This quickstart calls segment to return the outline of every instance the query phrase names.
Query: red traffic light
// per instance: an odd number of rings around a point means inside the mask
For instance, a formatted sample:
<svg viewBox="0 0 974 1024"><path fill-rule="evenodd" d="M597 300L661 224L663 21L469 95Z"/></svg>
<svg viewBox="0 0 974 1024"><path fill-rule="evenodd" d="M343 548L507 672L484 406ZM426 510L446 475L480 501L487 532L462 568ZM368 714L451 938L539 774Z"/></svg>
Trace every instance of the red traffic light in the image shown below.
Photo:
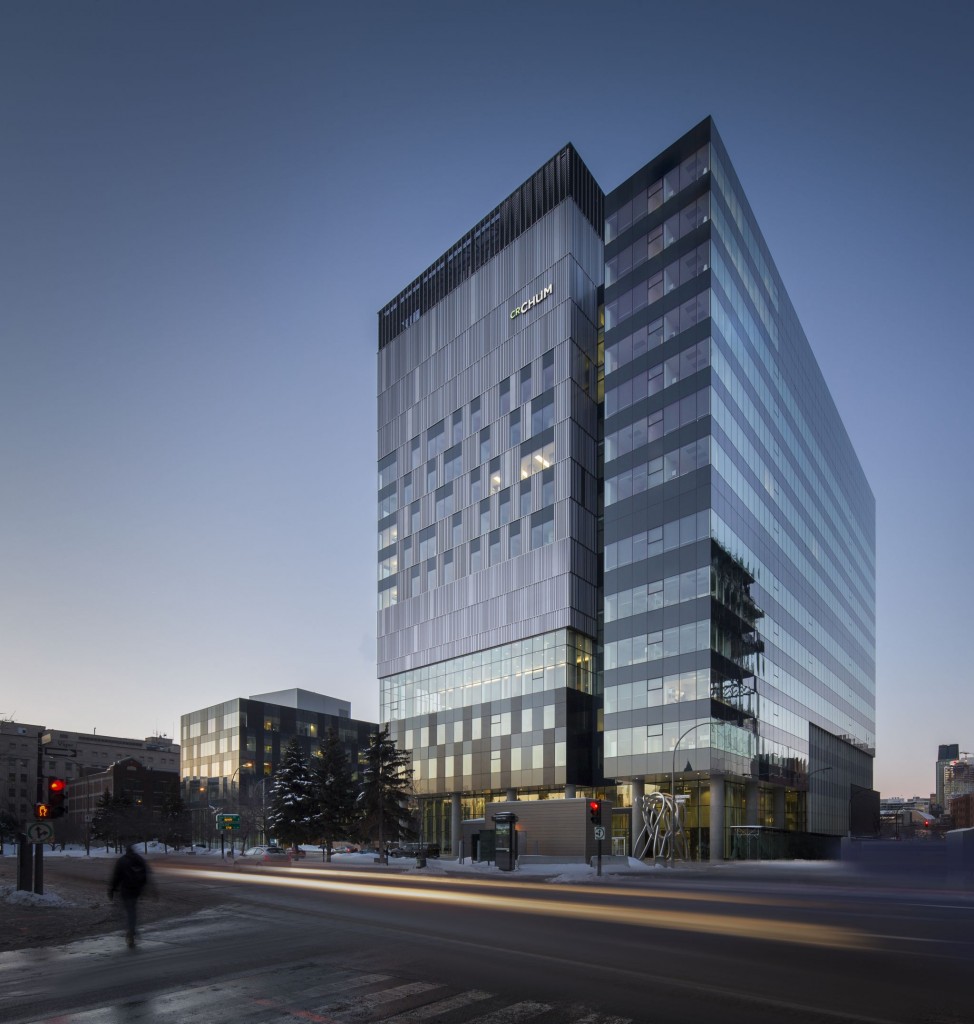
<svg viewBox="0 0 974 1024"><path fill-rule="evenodd" d="M65 802L66 790L66 783L64 779L60 778L49 778L47 785L47 802L48 812L47 817L62 817L66 812Z"/></svg>
<svg viewBox="0 0 974 1024"><path fill-rule="evenodd" d="M601 824L601 801L595 800L590 800L588 804L590 815L590 820L593 824L597 825Z"/></svg>

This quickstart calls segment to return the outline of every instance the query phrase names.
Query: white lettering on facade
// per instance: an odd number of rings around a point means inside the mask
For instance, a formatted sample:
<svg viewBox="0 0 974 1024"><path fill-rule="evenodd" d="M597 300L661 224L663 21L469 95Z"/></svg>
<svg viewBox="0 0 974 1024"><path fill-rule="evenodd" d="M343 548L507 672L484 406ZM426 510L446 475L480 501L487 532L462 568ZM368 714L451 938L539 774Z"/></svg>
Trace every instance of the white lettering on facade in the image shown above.
<svg viewBox="0 0 974 1024"><path fill-rule="evenodd" d="M525 313L553 293L553 285L549 284L544 290L538 293L521 305L513 309L510 314L510 318L513 319Z"/></svg>

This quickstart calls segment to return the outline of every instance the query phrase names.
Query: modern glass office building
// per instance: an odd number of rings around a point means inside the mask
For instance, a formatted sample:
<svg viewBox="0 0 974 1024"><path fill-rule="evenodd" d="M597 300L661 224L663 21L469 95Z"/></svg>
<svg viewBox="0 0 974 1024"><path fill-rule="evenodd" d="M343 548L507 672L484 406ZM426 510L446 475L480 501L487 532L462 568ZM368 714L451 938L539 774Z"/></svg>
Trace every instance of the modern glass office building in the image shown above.
<svg viewBox="0 0 974 1024"><path fill-rule="evenodd" d="M352 718L350 702L303 689L294 688L233 699L181 715L180 784L185 807L192 814L195 835L202 839L212 836L210 812L266 805L273 774L280 767L281 756L289 741L296 738L304 756L310 760L324 743L329 729L333 730L346 751L350 764L357 766L360 752L365 749L377 725ZM263 830L263 814L256 823Z"/></svg>
<svg viewBox="0 0 974 1024"><path fill-rule="evenodd" d="M614 802L613 832L629 845L641 827L645 795L676 788L693 857L723 858L749 827L773 834L845 834L858 797L871 792L874 739L874 501L861 468L712 121L706 120L606 196L569 145L379 312L378 558L380 717L412 756L426 834L449 844L462 817L477 817L492 798L543 799L599 795Z"/></svg>

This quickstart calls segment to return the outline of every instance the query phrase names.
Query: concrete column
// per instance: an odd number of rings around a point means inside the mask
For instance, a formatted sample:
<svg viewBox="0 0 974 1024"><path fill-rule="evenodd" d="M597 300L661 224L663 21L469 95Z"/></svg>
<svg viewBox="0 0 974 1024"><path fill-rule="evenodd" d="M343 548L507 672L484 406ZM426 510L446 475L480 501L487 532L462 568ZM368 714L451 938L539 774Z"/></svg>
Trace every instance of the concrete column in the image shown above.
<svg viewBox="0 0 974 1024"><path fill-rule="evenodd" d="M572 799L576 798L576 788L575 784L566 784L564 793L565 799Z"/></svg>
<svg viewBox="0 0 974 1024"><path fill-rule="evenodd" d="M634 853L636 841L643 828L645 823L642 811L642 801L645 791L645 784L643 779L632 779L631 784L631 800L632 804L631 815L631 830L629 840L629 854Z"/></svg>
<svg viewBox="0 0 974 1024"><path fill-rule="evenodd" d="M747 780L745 787L745 824L756 827L759 823L759 785L757 780Z"/></svg>
<svg viewBox="0 0 974 1024"><path fill-rule="evenodd" d="M459 859L462 828L461 797L459 793L455 793L451 795L451 840L454 859Z"/></svg>
<svg viewBox="0 0 974 1024"><path fill-rule="evenodd" d="M517 800L516 789L512 788L507 790L506 800L509 802L513 802Z"/></svg>
<svg viewBox="0 0 974 1024"><path fill-rule="evenodd" d="M724 777L711 778L710 785L710 858L711 862L724 860Z"/></svg>
<svg viewBox="0 0 974 1024"><path fill-rule="evenodd" d="M778 829L786 829L786 792L784 787L776 786L773 792L773 811L774 827Z"/></svg>

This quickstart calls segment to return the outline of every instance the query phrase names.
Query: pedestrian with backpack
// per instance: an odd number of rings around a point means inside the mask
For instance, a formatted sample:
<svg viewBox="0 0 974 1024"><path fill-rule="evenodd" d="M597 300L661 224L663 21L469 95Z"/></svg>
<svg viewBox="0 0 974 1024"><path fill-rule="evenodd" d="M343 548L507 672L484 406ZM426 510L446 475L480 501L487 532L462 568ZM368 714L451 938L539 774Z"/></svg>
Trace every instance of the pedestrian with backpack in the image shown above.
<svg viewBox="0 0 974 1024"><path fill-rule="evenodd" d="M128 844L125 852L115 863L109 888L109 898L114 899L115 893L119 893L125 913L126 929L126 943L130 948L135 946L137 901L150 883L148 866L145 860L136 850L133 844Z"/></svg>

